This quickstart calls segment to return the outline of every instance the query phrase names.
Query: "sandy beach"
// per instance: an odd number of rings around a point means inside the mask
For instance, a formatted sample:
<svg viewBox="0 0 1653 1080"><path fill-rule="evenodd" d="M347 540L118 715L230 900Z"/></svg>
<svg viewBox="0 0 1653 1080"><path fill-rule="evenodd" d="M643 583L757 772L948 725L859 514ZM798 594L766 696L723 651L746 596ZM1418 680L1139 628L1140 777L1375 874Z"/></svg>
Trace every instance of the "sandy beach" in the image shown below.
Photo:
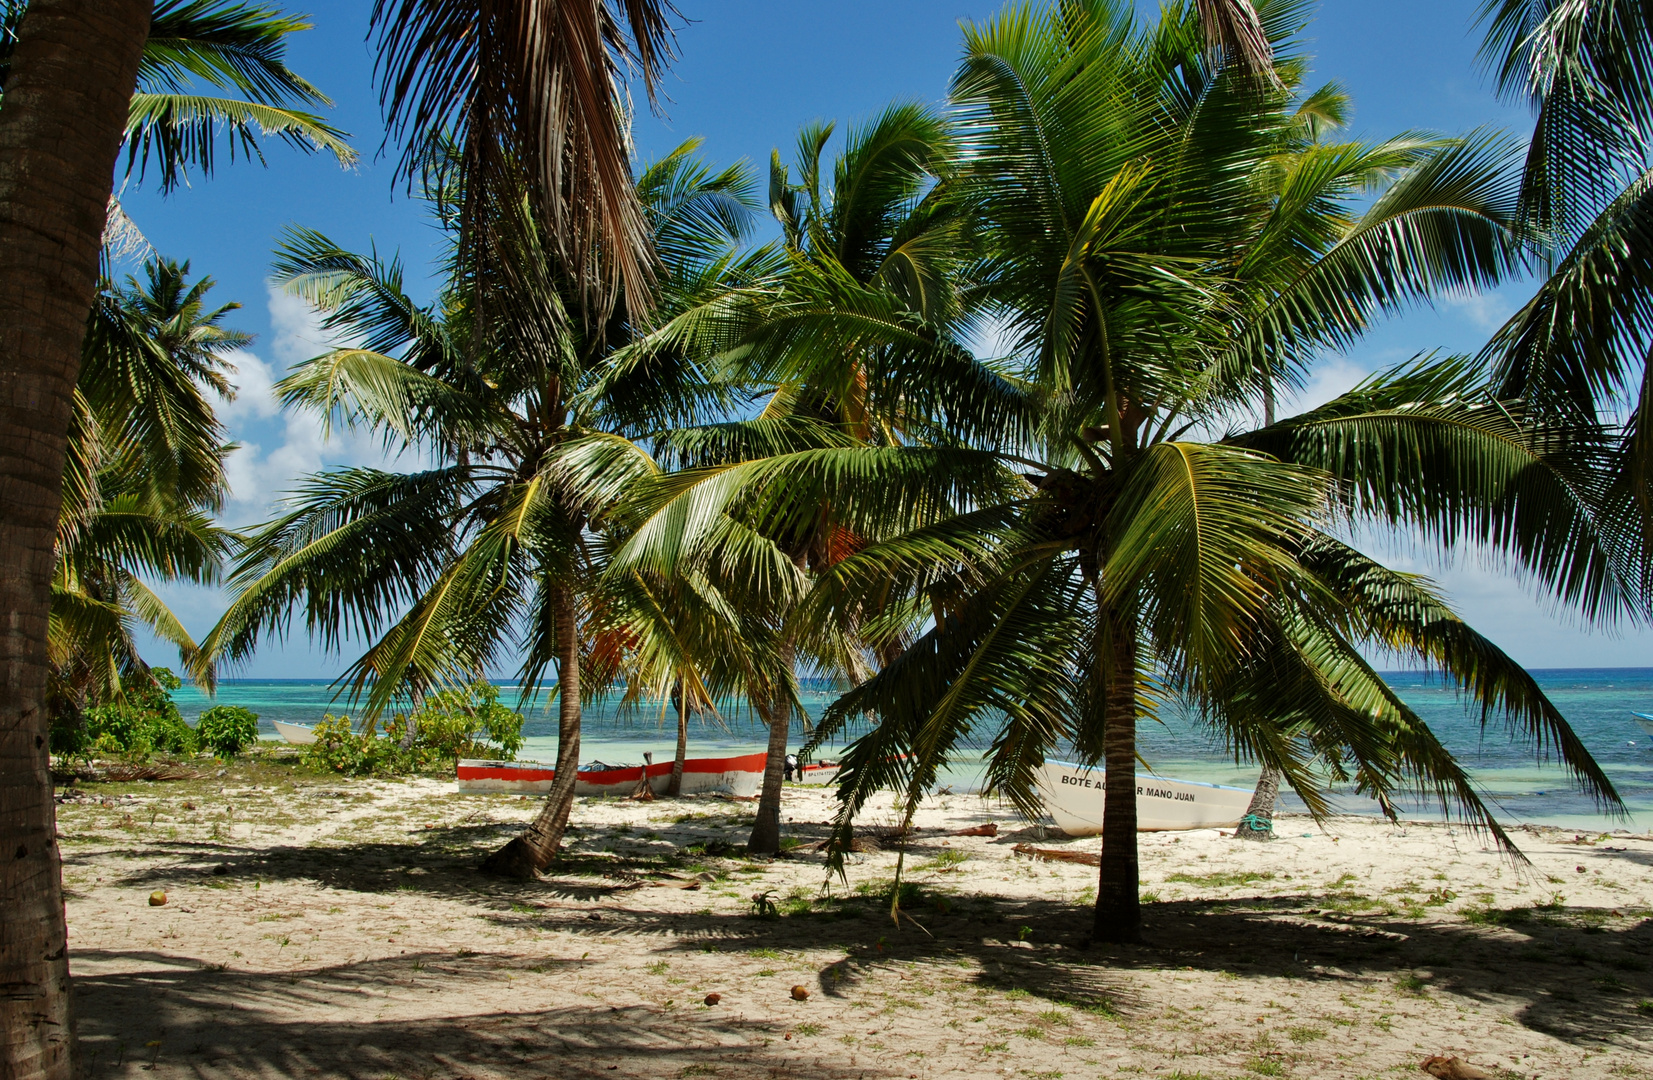
<svg viewBox="0 0 1653 1080"><path fill-rule="evenodd" d="M366 1080L512 1080L545 1077L981 1077L1365 1078L1413 1074L1428 1054L1457 1055L1495 1075L1538 1078L1653 1077L1653 838L1530 828L1516 834L1532 864L1517 866L1461 827L1285 817L1272 844L1240 844L1211 831L1142 835L1145 947L1087 948L1095 868L1017 854L1017 845L1094 854L1098 842L1051 835L976 795L943 795L924 806L906 852L912 921L897 929L887 914L896 845L854 856L846 882L828 879L816 842L832 809L825 790L789 787L783 816L796 847L781 860L746 860L719 845L743 843L753 805L710 796L648 803L578 801L568 855L543 883L519 884L479 876L473 867L535 811L536 802L510 796L462 796L437 778L402 782L318 779L268 759L189 781L64 787L59 794L78 1027L88 1077L348 1077ZM864 823L875 840L896 818L885 802ZM947 835L986 822L998 825L996 837Z"/></svg>

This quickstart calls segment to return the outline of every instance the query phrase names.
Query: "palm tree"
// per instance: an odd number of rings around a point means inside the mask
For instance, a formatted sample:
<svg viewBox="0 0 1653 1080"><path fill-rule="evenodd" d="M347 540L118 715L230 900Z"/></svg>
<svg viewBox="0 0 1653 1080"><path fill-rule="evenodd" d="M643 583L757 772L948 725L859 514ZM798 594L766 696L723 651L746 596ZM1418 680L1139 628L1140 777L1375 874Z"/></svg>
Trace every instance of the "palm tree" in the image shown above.
<svg viewBox="0 0 1653 1080"><path fill-rule="evenodd" d="M582 289L592 292L594 311L618 300L621 290L634 312L648 309L655 268L646 218L633 186L629 160L629 99L622 88L631 72L641 76L652 104L657 81L672 57L671 4L666 0L510 0L500 3L443 3L436 0L375 0L371 23L378 38L378 74L389 132L405 143L400 168L410 185L430 160L431 147L452 142L468 177L462 217L477 224L460 239L465 244L518 243L522 238L497 234L517 222L517 215L499 212L498 200L514 200L527 182L542 237Z"/></svg>
<svg viewBox="0 0 1653 1080"><path fill-rule="evenodd" d="M1535 293L1492 337L1480 355L1500 396L1522 398L1547 414L1581 426L1602 446L1600 516L1619 527L1618 543L1624 563L1648 566L1653 544L1653 378L1645 361L1653 336L1653 185L1653 15L1644 3L1488 0L1480 14L1488 29L1483 50L1502 96L1532 106L1537 118L1522 170L1519 214L1529 265L1542 277ZM1651 582L1644 578L1638 591L1618 592L1589 579L1568 580L1553 572L1544 577L1561 599L1596 622L1649 618Z"/></svg>
<svg viewBox="0 0 1653 1080"><path fill-rule="evenodd" d="M0 10L0 83L5 95L0 117L0 358L0 474L8 479L7 513L0 523L0 560L17 571L0 577L0 608L13 614L0 638L0 663L10 680L0 696L0 772L15 795L0 810L0 835L17 855L0 869L0 887L15 905L8 913L8 948L0 952L0 982L17 989L0 999L0 1062L9 1076L66 1078L70 1069L66 936L47 756L49 633L64 463L87 316L96 295L100 253L120 146L136 133L146 162L153 150L162 172L181 161L210 169L209 123L179 111L134 118L134 90L143 80L159 80L167 93L198 77L261 104L274 91L285 108L303 80L284 80L280 41L300 24L271 30L256 57L221 39L197 49L180 27L212 21L218 30L270 21L265 9L232 4L162 4L158 12L148 0L10 0ZM170 17L176 25L158 51L145 52L151 26ZM249 151L251 127L223 114ZM165 133L186 131L198 137L174 142Z"/></svg>
<svg viewBox="0 0 1653 1080"><path fill-rule="evenodd" d="M1436 665L1517 736L1556 753L1603 804L1619 805L1611 784L1527 673L1458 618L1425 580L1385 569L1334 535L1339 524L1376 521L1445 541L1470 534L1500 541L1529 569L1550 565L1564 534L1575 569L1623 589L1609 535L1595 526L1573 435L1528 422L1518 404L1488 398L1468 364L1428 360L1377 377L1320 409L1248 431L1234 426L1278 385L1302 378L1320 348L1353 340L1377 313L1442 290L1473 287L1502 275L1513 200L1503 177L1507 148L1493 137L1302 147L1281 158L1325 97L1292 100L1304 66L1290 51L1300 11L1287 3L1263 8L1278 87L1206 60L1198 24L1187 7L1167 6L1156 24L1100 3L1038 12L1022 7L966 31L966 55L951 89L965 143L955 197L973 213L986 250L972 272L984 311L999 320L1026 388L1027 436L1007 429L975 476L995 471L1014 497L988 499L979 480L964 512L847 557L825 574L803 612L820 619L893 591L929 601L934 625L900 656L829 709L817 739L870 712L880 722L849 749L840 778L839 842L872 791L898 785L913 809L962 739L991 737L987 783L1032 812L1035 767L1059 747L1106 766L1105 831L1093 939L1134 942L1140 935L1135 834L1135 724L1172 696L1191 703L1238 755L1278 769L1318 814L1325 779L1351 779L1389 810L1399 787L1417 784L1508 844L1466 775L1360 654L1361 645L1393 650ZM880 492L902 495L894 472Z"/></svg>
<svg viewBox="0 0 1653 1080"><path fill-rule="evenodd" d="M229 545L229 534L212 523L210 514L220 510L227 486L223 465L226 438L207 394L231 395L225 355L251 339L220 324L236 303L208 309L205 298L213 284L210 277L188 284L188 265L157 259L145 265L145 283L129 277L124 286L107 279L102 283L83 348L75 424L71 431L50 623L53 724L75 726L82 708L121 698L131 682L148 683L148 670L131 636L139 622L179 649L181 661L197 680L210 686L213 673L185 628L145 580L213 583Z"/></svg>
<svg viewBox="0 0 1653 1080"><path fill-rule="evenodd" d="M970 248L956 209L939 196L952 169L953 137L939 115L924 107L899 103L852 130L834 162L824 160L833 125L809 124L799 134L795 181L775 153L770 170L770 208L783 230L782 260L771 276L663 324L628 350L639 357L665 346L720 358L729 379L754 394L757 415L675 433L661 448L678 473L639 486L638 516L617 554L617 563L666 578L749 562L740 600L778 634L779 667L788 672L802 662L851 684L862 681L900 642L913 614L866 604L853 625L803 627L792 617L812 578L872 538L882 526L855 518L854 476L827 474L858 448L890 449L923 444L995 410L1011 394L998 374L975 360L960 341L968 329L951 285ZM765 777L748 851L777 852L787 740L799 708L789 679L774 684L780 697L752 702L769 731Z"/></svg>
<svg viewBox="0 0 1653 1080"><path fill-rule="evenodd" d="M495 665L507 648L521 648L523 694L532 695L555 665L559 704L558 778L536 822L488 862L493 871L530 876L550 863L566 826L579 758L581 699L607 689L612 662L595 681L581 677L583 660L614 657L596 635L604 614L602 529L631 482L659 471L640 442L675 415L693 415L712 389L680 358L657 355L647 370L617 368L612 357L635 331L625 300L606 315L589 309L594 296L551 246L526 189L514 204L521 220L497 233L524 241L513 250L465 245L464 192L442 187L432 193L438 219L452 240L443 289L431 306L418 305L404 292L399 262L350 253L314 231L294 230L278 251L276 279L320 309L326 329L361 340L302 364L278 386L286 403L370 431L429 460L429 467L403 473L370 468L336 470L305 479L280 517L254 531L230 579L238 595L202 648L232 663L246 657L265 634L284 633L299 610L309 633L331 649L353 632L374 640L340 680L373 716L397 697L470 680ZM751 217L749 174L739 165L715 173L696 159L692 141L642 173L638 191L664 263L658 310L671 313L739 284L745 267L736 250ZM429 173L464 187L471 174L462 168Z"/></svg>

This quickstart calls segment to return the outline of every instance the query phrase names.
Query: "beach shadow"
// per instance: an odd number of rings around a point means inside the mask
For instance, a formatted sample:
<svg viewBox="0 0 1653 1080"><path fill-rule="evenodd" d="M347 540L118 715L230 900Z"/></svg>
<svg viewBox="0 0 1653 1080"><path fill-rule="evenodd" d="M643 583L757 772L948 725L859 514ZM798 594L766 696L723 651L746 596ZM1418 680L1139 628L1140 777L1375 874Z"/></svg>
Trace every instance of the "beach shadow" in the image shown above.
<svg viewBox="0 0 1653 1080"><path fill-rule="evenodd" d="M844 1063L802 1054L779 1038L780 1022L746 1021L717 1011L604 1006L446 1014L443 998L463 993L467 1000L497 999L506 974L522 961L486 956L425 955L265 975L200 967L160 954L84 951L76 954L75 999L84 1077L101 1078L148 1070L158 1076L328 1076L366 1080L486 1077L509 1079L687 1076L843 1076ZM100 963L143 964L146 970L98 973ZM895 1076L875 1066L857 1065L854 1072L869 1077ZM372 1015L388 1011L419 1014L408 1019Z"/></svg>
<svg viewBox="0 0 1653 1080"><path fill-rule="evenodd" d="M773 918L730 912L656 910L667 889L691 882L696 864L686 856L575 854L556 863L548 881L521 883L478 874L481 835L466 828L429 830L417 844L381 842L255 849L224 844L155 843L147 854L166 853L173 862L131 872L123 883L149 888L189 881L294 880L363 893L406 892L461 901L501 928L600 934L661 934L663 956L676 951L818 950L828 940L845 946L840 956L816 971L815 985L828 996L848 992L876 968L911 961L969 967L980 984L1075 1005L1128 1012L1135 1007L1124 972L1174 968L1366 985L1380 979L1401 999L1451 1008L1449 994L1495 1003L1528 1027L1580 1045L1623 1039L1653 1041L1653 1017L1638 1004L1653 997L1653 921L1630 922L1607 911L1564 907L1480 911L1479 921L1326 911L1326 897L1307 894L1145 904L1145 946L1090 948L1091 911L1066 899L1018 898L952 892L920 893L906 910L917 922L892 925L887 894L799 902L799 910ZM908 851L914 857L942 851L940 835L915 838ZM729 881L705 886L760 891L761 881ZM812 853L789 860L820 866L823 857ZM1621 853L1586 849L1579 856L1618 857ZM728 870L752 863L712 860Z"/></svg>

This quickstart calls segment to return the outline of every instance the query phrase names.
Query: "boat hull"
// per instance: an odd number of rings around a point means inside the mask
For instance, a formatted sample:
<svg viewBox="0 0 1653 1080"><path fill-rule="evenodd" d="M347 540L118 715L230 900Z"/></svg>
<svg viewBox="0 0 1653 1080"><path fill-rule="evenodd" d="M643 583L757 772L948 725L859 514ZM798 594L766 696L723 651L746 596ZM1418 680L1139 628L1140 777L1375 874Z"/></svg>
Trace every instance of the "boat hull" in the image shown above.
<svg viewBox="0 0 1653 1080"><path fill-rule="evenodd" d="M835 782L841 766L837 763L805 764L799 769L797 782L808 785L823 785Z"/></svg>
<svg viewBox="0 0 1653 1080"><path fill-rule="evenodd" d="M1247 809L1252 794L1251 790L1146 775L1137 777L1137 831L1168 831L1237 826ZM1040 770L1038 782L1046 806L1058 828L1071 836L1087 836L1101 834L1104 808L1103 769L1049 761Z"/></svg>
<svg viewBox="0 0 1653 1080"><path fill-rule="evenodd" d="M302 746L316 744L317 738L313 729L299 725L292 724L279 721L271 721L278 735L289 744Z"/></svg>
<svg viewBox="0 0 1653 1080"><path fill-rule="evenodd" d="M1631 713L1636 722L1648 735L1653 736L1653 715L1638 713Z"/></svg>
<svg viewBox="0 0 1653 1080"><path fill-rule="evenodd" d="M548 794L556 777L553 765L537 762L508 762L462 758L456 765L456 786L460 793ZM759 753L727 758L692 758L685 761L681 789L683 794L722 793L745 797L757 794L762 784L765 754ZM579 770L574 794L584 796L630 796L637 788L645 769L643 765L616 769L596 770ZM650 789L657 795L664 794L670 781L672 761L647 766Z"/></svg>

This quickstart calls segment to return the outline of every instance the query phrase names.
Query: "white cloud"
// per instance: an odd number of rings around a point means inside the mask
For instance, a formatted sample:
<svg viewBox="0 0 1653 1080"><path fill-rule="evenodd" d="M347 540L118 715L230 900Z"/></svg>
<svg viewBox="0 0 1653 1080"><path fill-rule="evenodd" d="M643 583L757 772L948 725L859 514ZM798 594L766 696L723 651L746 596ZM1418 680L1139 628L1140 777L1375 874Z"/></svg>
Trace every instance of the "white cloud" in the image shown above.
<svg viewBox="0 0 1653 1080"><path fill-rule="evenodd" d="M275 503L293 488L302 476L333 465L392 464L395 459L369 434L336 428L325 436L320 418L308 411L282 410L272 388L286 370L346 342L327 337L314 310L305 301L271 288L269 302L272 330L269 348L277 363L268 363L250 351L239 351L234 358L238 396L221 410L232 437L243 445L227 459L226 469L231 485L232 518L242 525L267 518Z"/></svg>
<svg viewBox="0 0 1653 1080"><path fill-rule="evenodd" d="M232 429L245 420L270 418L280 413L280 405L274 391L275 375L268 364L251 351L242 349L230 354L229 359L235 372L231 380L237 389L234 398L220 403L215 411Z"/></svg>
<svg viewBox="0 0 1653 1080"><path fill-rule="evenodd" d="M1515 307L1507 298L1495 293L1477 293L1466 296L1447 298L1444 306L1462 313L1473 326L1480 331L1488 333L1503 325L1514 312Z"/></svg>
<svg viewBox="0 0 1653 1080"><path fill-rule="evenodd" d="M1301 391L1282 396L1278 404L1278 415L1284 417L1307 411L1324 404L1347 392L1370 374L1366 368L1343 357L1331 357L1320 362L1316 365L1308 382Z"/></svg>

